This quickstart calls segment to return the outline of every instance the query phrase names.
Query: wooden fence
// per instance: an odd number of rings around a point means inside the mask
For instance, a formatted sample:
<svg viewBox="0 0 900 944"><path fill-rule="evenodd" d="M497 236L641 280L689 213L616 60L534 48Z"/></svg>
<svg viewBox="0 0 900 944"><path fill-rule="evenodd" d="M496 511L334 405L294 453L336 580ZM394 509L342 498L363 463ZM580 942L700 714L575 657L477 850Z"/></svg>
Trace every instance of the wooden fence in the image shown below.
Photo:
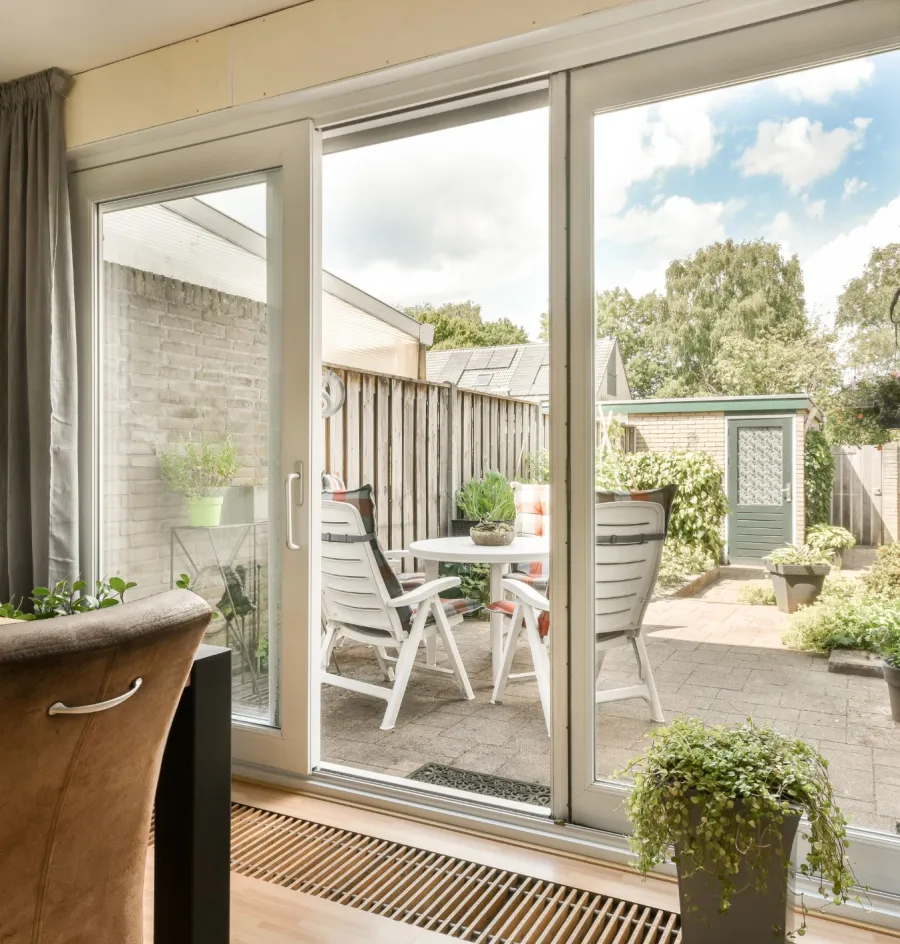
<svg viewBox="0 0 900 944"><path fill-rule="evenodd" d="M325 422L325 469L342 477L349 488L372 484L377 508L379 540L384 548L403 549L414 540L447 535L456 510L453 495L462 484L493 469L512 479L521 472L522 457L548 446L549 418L536 403L462 390L453 386L331 367L345 381L346 401L343 409Z"/></svg>
<svg viewBox="0 0 900 944"><path fill-rule="evenodd" d="M831 448L835 458L835 475L829 523L847 528L854 536L860 546L879 546L891 537L885 534L885 512L890 512L892 506L896 506L896 494L885 503L885 480L884 469L885 449L894 456L890 445L884 448L872 445L860 446L836 446Z"/></svg>

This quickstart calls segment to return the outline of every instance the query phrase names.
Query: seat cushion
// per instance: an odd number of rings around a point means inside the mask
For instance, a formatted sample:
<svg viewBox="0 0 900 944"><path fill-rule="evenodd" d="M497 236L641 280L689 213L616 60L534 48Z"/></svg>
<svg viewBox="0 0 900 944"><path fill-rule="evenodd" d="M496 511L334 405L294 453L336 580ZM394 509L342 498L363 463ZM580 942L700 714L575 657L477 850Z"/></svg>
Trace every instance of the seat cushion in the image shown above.
<svg viewBox="0 0 900 944"><path fill-rule="evenodd" d="M404 573L400 572L397 576L404 593L418 588L424 584L425 580L425 573Z"/></svg>
<svg viewBox="0 0 900 944"><path fill-rule="evenodd" d="M479 601L465 598L445 599L441 597L440 601L445 613L450 620L477 612L483 606ZM341 625L372 638L372 644L392 644L394 639L393 634L386 630L378 630L346 623ZM433 626L435 622L433 613L430 613L425 626ZM418 608L417 605L411 608L414 615Z"/></svg>
<svg viewBox="0 0 900 944"><path fill-rule="evenodd" d="M489 603L487 609L492 612L499 613L510 616L514 614L516 603L510 600L500 600ZM548 635L550 627L550 618L549 611L539 611L537 620L539 633L542 639ZM549 587L546 592L549 596Z"/></svg>

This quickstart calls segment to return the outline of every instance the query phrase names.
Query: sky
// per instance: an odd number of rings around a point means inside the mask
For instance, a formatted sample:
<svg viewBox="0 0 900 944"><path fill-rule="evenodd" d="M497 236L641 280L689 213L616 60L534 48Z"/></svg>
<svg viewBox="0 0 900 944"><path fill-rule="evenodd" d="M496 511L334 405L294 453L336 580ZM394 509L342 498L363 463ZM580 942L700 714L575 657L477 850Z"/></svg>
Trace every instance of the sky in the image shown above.
<svg viewBox="0 0 900 944"><path fill-rule="evenodd" d="M624 287L636 294L663 289L666 264L719 239L779 241L785 254L797 254L803 268L808 311L830 326L839 294L847 281L861 272L872 248L900 239L900 118L895 107L900 83L900 51L597 116L595 122L595 276L597 289ZM537 110L328 155L323 160L323 263L325 268L393 306L475 300L487 321L507 316L537 338L540 316L548 305L548 110ZM264 230L258 186L204 199Z"/></svg>

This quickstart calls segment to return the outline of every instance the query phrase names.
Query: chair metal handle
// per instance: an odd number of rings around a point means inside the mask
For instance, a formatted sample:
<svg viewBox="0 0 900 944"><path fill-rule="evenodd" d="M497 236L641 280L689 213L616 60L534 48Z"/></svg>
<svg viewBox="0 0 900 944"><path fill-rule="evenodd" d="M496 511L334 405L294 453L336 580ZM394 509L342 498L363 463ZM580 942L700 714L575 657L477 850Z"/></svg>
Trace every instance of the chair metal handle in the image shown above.
<svg viewBox="0 0 900 944"><path fill-rule="evenodd" d="M48 710L48 715L77 715L95 713L107 710L122 704L134 695L142 685L142 678L138 677L132 684L131 688L123 694L107 701L93 704L78 706L68 706L61 702L54 703Z"/></svg>

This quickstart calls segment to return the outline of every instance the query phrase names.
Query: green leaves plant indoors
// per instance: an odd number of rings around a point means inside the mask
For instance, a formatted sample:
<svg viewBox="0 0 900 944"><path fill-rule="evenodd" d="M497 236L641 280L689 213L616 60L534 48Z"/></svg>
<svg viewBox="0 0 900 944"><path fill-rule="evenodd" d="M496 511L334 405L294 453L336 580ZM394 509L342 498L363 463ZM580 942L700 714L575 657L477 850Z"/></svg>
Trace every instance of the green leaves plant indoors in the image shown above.
<svg viewBox="0 0 900 944"><path fill-rule="evenodd" d="M190 500L213 496L232 483L237 474L237 459L234 444L228 439L222 444L185 442L179 445L160 450L158 455L162 477L172 490L183 494Z"/></svg>
<svg viewBox="0 0 900 944"><path fill-rule="evenodd" d="M722 725L705 726L699 719L681 718L650 732L651 743L647 752L631 761L616 777L633 776L635 786L625 805L633 828L631 844L637 858L636 867L644 874L669 860L670 846L679 848L678 866L683 878L703 869L721 883L720 912L726 911L738 889L736 881L742 860L752 869L758 891L765 892L768 886L767 862L772 846L790 869L790 849L783 848L780 825L787 816L807 815L809 823L801 827L803 838L809 840L809 851L798 871L818 882L819 890L836 904L848 901L856 881L847 859L846 819L838 808L828 776L828 763L813 747L749 720L733 729ZM805 905L803 925L796 933L805 933Z"/></svg>
<svg viewBox="0 0 900 944"><path fill-rule="evenodd" d="M806 519L807 527L823 525L827 525L830 509L835 473L835 459L825 434L817 430L811 430L805 437L804 482L806 505Z"/></svg>
<svg viewBox="0 0 900 944"><path fill-rule="evenodd" d="M489 471L480 479L472 479L456 492L456 501L459 511L463 518L473 521L512 521L516 516L514 493L512 487L504 476L496 471Z"/></svg>
<svg viewBox="0 0 900 944"><path fill-rule="evenodd" d="M71 583L67 580L59 581L52 587L35 587L29 598L32 613L22 612L22 600L18 606L10 602L0 606L0 617L25 620L39 620L82 613L118 605L125 602L125 593L138 585L115 575L107 580L97 580L92 594L87 592L88 586L86 581L80 579Z"/></svg>

